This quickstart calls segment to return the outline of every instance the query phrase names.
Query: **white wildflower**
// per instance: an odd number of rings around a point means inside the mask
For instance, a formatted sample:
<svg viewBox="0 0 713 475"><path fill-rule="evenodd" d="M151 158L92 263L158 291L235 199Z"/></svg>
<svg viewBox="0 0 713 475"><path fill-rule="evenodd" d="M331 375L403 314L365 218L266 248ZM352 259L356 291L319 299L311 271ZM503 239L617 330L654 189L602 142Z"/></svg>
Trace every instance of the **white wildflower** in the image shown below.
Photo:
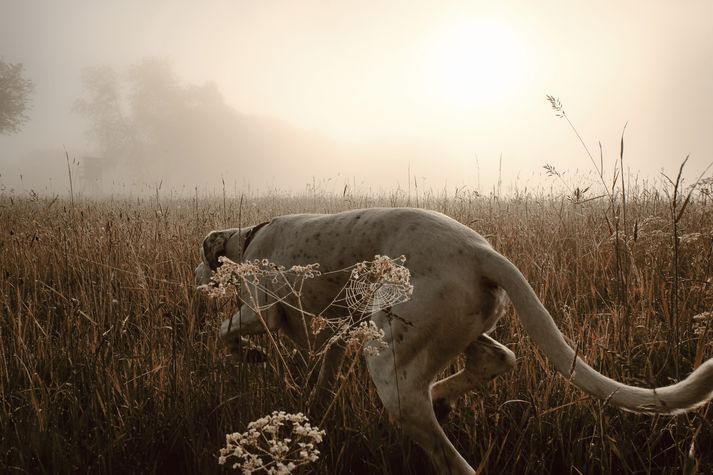
<svg viewBox="0 0 713 475"><path fill-rule="evenodd" d="M413 287L410 281L410 271L402 264L406 261L404 256L394 259L384 256L376 255L372 261L366 261L356 264L351 272L350 280L345 289L347 306L352 310L365 315L371 314L409 300L413 292Z"/></svg>
<svg viewBox="0 0 713 475"><path fill-rule="evenodd" d="M388 345L384 339L384 331L376 326L373 321L363 321L358 325L352 326L347 328L343 337L346 340L347 348L351 350L357 349L363 347L364 353L368 356L376 356L383 350L387 349Z"/></svg>
<svg viewBox="0 0 713 475"><path fill-rule="evenodd" d="M243 433L226 434L226 447L220 449L218 463L223 465L230 459L235 460L232 467L246 473L250 473L262 470L269 474L288 474L293 472L296 468L318 460L320 452L316 449L315 445L322 442L325 431L310 425L307 417L301 413L292 414L281 411L273 411L271 415L260 418L248 424L248 430Z"/></svg>
<svg viewBox="0 0 713 475"><path fill-rule="evenodd" d="M313 278L321 275L321 273L318 269L319 267L319 263L315 263L309 264L303 266L297 265L292 266L288 271L289 272L305 278Z"/></svg>

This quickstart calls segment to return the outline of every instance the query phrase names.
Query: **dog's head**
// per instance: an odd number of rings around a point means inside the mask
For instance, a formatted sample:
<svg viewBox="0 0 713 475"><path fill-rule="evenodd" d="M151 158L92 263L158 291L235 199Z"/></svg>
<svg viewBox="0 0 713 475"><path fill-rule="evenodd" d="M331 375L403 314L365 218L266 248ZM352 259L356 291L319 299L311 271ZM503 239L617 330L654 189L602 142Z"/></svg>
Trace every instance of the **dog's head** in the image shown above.
<svg viewBox="0 0 713 475"><path fill-rule="evenodd" d="M231 229L211 231L204 239L200 247L200 253L201 261L195 270L195 286L210 285L212 273L219 267L220 263L218 258L221 256L226 256L232 260L240 261L242 250L242 241L241 236L245 235L247 228L241 229Z"/></svg>
<svg viewBox="0 0 713 475"><path fill-rule="evenodd" d="M212 231L205 238L200 247L200 251L201 261L195 270L195 282L197 286L210 285L212 273L220 266L219 257L225 256L236 262L240 262L243 258L243 254L258 229L268 223L262 223L260 224L246 227Z"/></svg>

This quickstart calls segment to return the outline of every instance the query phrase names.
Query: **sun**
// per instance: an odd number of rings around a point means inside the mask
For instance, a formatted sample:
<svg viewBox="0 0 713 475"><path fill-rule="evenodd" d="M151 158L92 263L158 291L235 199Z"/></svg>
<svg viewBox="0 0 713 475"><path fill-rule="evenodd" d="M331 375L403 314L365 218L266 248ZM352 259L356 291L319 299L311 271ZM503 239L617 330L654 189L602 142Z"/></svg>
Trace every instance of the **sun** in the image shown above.
<svg viewBox="0 0 713 475"><path fill-rule="evenodd" d="M503 24L495 21L476 21L463 19L447 23L427 37L424 44L422 62L422 73L423 85L430 100L456 109L474 109L492 106L513 96L527 81L525 64L527 60L523 44L516 33Z"/></svg>

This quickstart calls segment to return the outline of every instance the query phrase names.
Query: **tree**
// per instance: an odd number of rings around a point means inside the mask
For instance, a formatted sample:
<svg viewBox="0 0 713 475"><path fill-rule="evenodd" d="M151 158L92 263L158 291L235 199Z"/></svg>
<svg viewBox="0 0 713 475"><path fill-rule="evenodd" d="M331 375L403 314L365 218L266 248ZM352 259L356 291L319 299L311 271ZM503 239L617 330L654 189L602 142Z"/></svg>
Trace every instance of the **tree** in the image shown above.
<svg viewBox="0 0 713 475"><path fill-rule="evenodd" d="M153 58L147 58L122 73L105 66L97 66L85 70L83 76L84 90L82 96L75 103L75 110L87 119L89 127L86 134L96 146L95 169L104 173L110 171L142 178L154 175L165 177L181 175L189 178L201 169L198 157L225 158L236 156L238 128L236 111L226 105L222 96L215 85L210 83L200 86L183 84L176 75L169 62Z"/></svg>
<svg viewBox="0 0 713 475"><path fill-rule="evenodd" d="M0 134L8 134L18 132L28 119L26 112L29 101L29 97L33 89L33 83L23 76L23 65L20 63L11 64L0 60Z"/></svg>
<svg viewBox="0 0 713 475"><path fill-rule="evenodd" d="M103 168L120 161L130 148L133 128L130 119L126 117L122 88L119 74L111 68L104 66L98 66L84 70L82 77L85 88L85 94L76 101L74 106L75 110L87 118L89 122L89 128L86 133L88 138L96 144L98 156L105 163L99 164Z"/></svg>
<svg viewBox="0 0 713 475"><path fill-rule="evenodd" d="M197 84L186 83L179 78L170 63L159 59L147 58L123 71L100 66L84 70L82 96L75 102L75 109L88 123L87 135L94 146L92 157L85 157L85 176L94 181L107 177L137 183L194 183L200 179L214 179L224 171L232 173L240 169L241 176L273 173L275 163L288 163L297 170L305 160L313 161L315 153L324 156L334 153L331 144L312 138L278 121L242 114L228 104L214 83Z"/></svg>

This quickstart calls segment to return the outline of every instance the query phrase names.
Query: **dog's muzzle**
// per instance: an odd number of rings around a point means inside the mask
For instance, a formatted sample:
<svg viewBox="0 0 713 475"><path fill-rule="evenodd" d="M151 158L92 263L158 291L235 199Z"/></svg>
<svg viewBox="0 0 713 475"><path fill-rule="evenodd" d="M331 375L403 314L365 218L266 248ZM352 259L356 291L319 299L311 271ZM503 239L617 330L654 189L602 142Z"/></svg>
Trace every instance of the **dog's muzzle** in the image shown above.
<svg viewBox="0 0 713 475"><path fill-rule="evenodd" d="M198 287L211 284L211 277L212 271L206 263L202 262L195 268L195 285Z"/></svg>

